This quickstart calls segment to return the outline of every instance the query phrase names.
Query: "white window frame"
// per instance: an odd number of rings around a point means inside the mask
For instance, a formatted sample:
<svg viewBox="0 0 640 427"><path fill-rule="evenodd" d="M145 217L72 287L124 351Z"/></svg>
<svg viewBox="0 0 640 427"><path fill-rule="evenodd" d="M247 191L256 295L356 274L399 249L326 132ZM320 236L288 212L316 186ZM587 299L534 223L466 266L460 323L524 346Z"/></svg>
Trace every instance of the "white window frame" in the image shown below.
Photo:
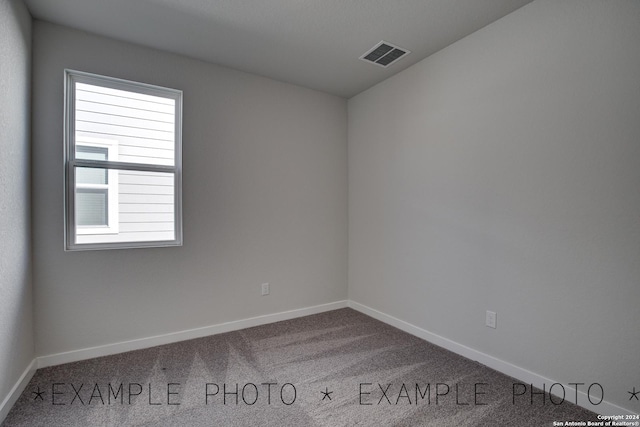
<svg viewBox="0 0 640 427"><path fill-rule="evenodd" d="M118 180L118 170L108 169L107 184L103 185L96 184L75 184L75 188L82 188L93 189L100 186L104 186L107 191L107 225L103 226L77 226L76 235L86 235L117 234L119 231ZM75 146L86 147L107 148L107 161L113 161L118 158L118 146L117 141L105 139L100 139L83 136L75 141Z"/></svg>
<svg viewBox="0 0 640 427"><path fill-rule="evenodd" d="M66 69L65 74L65 117L64 121L65 207L65 250L69 251L177 246L183 245L182 227L182 91L168 88ZM83 137L76 141L75 120L75 91L76 83L83 83L173 99L175 103L175 130L174 165L171 166L113 161L116 156L116 150L112 158L110 150L108 161L81 159L75 157L75 145L87 145L89 138ZM122 170L172 173L174 177L174 240L151 241L84 243L76 243L77 235L89 234L76 225L75 211L76 167L105 169L109 171L109 182L111 183L111 175L117 175L117 171ZM109 225L103 229L103 234L117 233L117 221L112 225L109 218ZM109 185L109 191L116 191L115 199L117 199L117 180L115 186ZM113 218L117 219L117 203L114 204L116 212ZM109 205L110 215L112 206L111 201Z"/></svg>

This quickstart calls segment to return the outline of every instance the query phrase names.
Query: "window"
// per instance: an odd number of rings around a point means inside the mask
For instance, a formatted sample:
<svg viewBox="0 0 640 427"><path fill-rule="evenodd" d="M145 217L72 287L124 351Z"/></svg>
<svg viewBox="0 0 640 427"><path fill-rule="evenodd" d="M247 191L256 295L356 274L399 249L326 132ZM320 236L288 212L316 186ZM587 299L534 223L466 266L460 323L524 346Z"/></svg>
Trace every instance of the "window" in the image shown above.
<svg viewBox="0 0 640 427"><path fill-rule="evenodd" d="M76 171L75 201L76 235L118 234L118 171L112 170L78 167ZM76 139L76 158L88 160L117 161L117 141L83 137Z"/></svg>
<svg viewBox="0 0 640 427"><path fill-rule="evenodd" d="M68 70L66 72L65 123L65 199L66 250L73 250L168 246L182 245L181 202L181 125L182 91Z"/></svg>

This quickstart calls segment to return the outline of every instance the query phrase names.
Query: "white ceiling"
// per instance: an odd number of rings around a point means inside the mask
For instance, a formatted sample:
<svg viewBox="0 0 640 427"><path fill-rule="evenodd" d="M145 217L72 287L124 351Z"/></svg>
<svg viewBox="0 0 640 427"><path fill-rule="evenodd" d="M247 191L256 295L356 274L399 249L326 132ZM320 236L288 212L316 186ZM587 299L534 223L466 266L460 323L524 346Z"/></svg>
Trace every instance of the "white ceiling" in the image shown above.
<svg viewBox="0 0 640 427"><path fill-rule="evenodd" d="M56 0L24 0L34 17L110 37L184 55L248 72L346 97L350 97L362 91L530 2L530 0ZM386 69L357 59L382 39L413 52Z"/></svg>

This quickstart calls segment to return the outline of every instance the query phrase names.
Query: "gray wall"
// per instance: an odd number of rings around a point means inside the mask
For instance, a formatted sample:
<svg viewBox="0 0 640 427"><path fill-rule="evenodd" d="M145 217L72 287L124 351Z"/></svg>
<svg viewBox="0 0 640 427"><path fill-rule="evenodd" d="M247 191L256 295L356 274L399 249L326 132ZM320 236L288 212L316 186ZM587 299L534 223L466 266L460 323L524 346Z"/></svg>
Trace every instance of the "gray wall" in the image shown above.
<svg viewBox="0 0 640 427"><path fill-rule="evenodd" d="M31 17L20 0L0 0L0 194L0 403L4 400L34 357L32 310L31 260L30 207L30 152L29 147L30 129Z"/></svg>
<svg viewBox="0 0 640 427"><path fill-rule="evenodd" d="M462 40L349 101L349 298L462 344L544 376L564 382L600 382L604 387L606 400L637 412L627 392L640 383L640 261L640 1L620 1L538 0ZM485 310L498 311L498 329L484 327Z"/></svg>
<svg viewBox="0 0 640 427"><path fill-rule="evenodd" d="M347 299L347 149L346 100L337 97L177 56L36 21L34 25L33 207L35 308L37 355L45 355L156 335ZM63 251L63 107L63 68L69 68L184 90L183 178L184 247L169 248L71 252ZM260 283L271 283L271 296L260 296Z"/></svg>

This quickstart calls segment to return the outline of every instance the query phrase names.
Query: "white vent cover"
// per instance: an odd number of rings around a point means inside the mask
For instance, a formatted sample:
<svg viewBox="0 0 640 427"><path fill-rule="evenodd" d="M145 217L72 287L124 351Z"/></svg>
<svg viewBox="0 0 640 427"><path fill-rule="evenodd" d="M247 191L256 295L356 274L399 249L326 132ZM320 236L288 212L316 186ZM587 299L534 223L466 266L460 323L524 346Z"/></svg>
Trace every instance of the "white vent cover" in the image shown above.
<svg viewBox="0 0 640 427"><path fill-rule="evenodd" d="M385 41L381 41L359 58L364 61L386 68L411 52L407 49L401 48Z"/></svg>

